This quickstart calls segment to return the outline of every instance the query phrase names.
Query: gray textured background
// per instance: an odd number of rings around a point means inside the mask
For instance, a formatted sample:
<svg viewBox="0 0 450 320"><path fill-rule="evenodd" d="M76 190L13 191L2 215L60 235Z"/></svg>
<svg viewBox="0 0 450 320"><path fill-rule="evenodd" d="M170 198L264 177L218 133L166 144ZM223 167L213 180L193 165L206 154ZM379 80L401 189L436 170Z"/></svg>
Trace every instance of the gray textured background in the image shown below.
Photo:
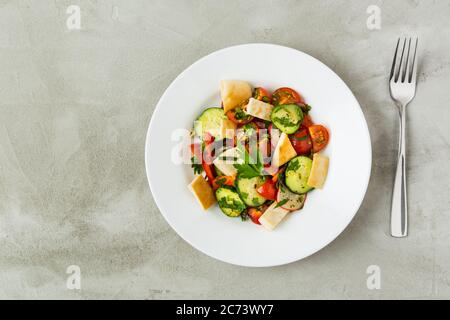
<svg viewBox="0 0 450 320"><path fill-rule="evenodd" d="M0 1L0 298L389 298L450 298L450 203L449 199L450 117L450 34L450 1L190 1ZM220 48L250 42L269 42L297 48L318 58L335 70L346 82L360 101L371 132L374 157L371 182L361 209L349 227L334 243L306 260L277 268L249 269L221 263L198 252L178 237L163 219L154 203L146 181L143 152L146 130L154 107L162 93L178 73L200 57ZM397 117L387 90L387 76L396 38L406 34L419 34L422 60L417 97L408 109L410 238L397 240L388 237L388 219L396 149ZM80 265L82 273L82 291L66 289L66 267L72 264ZM81 31L69 31L66 27L66 9L71 3L81 6ZM382 275L382 289L370 291L366 286L366 268L372 264L380 265ZM379 5L382 11L382 29L377 31L368 31L366 8L371 4Z"/></svg>

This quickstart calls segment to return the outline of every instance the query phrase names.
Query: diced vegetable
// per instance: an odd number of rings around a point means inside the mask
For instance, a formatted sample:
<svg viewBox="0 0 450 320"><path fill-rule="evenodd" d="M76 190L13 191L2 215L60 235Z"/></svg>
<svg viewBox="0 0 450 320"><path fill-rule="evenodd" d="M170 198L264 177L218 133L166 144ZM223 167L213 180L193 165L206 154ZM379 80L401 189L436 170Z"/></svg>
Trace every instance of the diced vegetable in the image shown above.
<svg viewBox="0 0 450 320"><path fill-rule="evenodd" d="M287 187L282 184L281 183L278 192L277 197L276 201L280 204L282 204L281 207L290 211L293 211L298 210L302 208L305 202L306 198L306 194L297 194L290 191Z"/></svg>
<svg viewBox="0 0 450 320"><path fill-rule="evenodd" d="M267 179L257 190L258 194L259 194L266 199L275 201L277 196L278 191L276 187L276 184L271 180L273 179Z"/></svg>
<svg viewBox="0 0 450 320"><path fill-rule="evenodd" d="M213 205L216 201L213 190L206 180L201 175L197 175L193 181L188 186L191 191L192 192L203 209L206 210Z"/></svg>
<svg viewBox="0 0 450 320"><path fill-rule="evenodd" d="M286 105L280 105L274 108L271 115L271 119L274 125L278 128L283 132L287 134L292 134L296 132L299 128L301 124L303 117L302 111L301 111L300 107L294 104L290 104Z"/></svg>
<svg viewBox="0 0 450 320"><path fill-rule="evenodd" d="M253 98L267 103L271 103L271 96L267 90L261 87L257 87L259 88L255 88L253 92Z"/></svg>
<svg viewBox="0 0 450 320"><path fill-rule="evenodd" d="M197 119L194 124L194 129L195 135L203 139L204 139L205 134L208 134L215 138L219 138L221 134L222 121L226 118L223 109L215 107L211 108L207 108Z"/></svg>
<svg viewBox="0 0 450 320"><path fill-rule="evenodd" d="M272 101L273 105L277 106L278 105L303 103L303 98L294 90L290 88L283 87L278 89L273 93L272 97Z"/></svg>
<svg viewBox="0 0 450 320"><path fill-rule="evenodd" d="M307 129L305 128L306 129L301 129L289 137L292 145L295 150L297 153L297 155L306 155L310 154L312 147L312 142Z"/></svg>
<svg viewBox="0 0 450 320"><path fill-rule="evenodd" d="M224 185L233 187L235 182L235 176L228 176L220 175L222 176L217 176L213 181L213 189L216 190L220 187L224 186L226 186Z"/></svg>
<svg viewBox="0 0 450 320"><path fill-rule="evenodd" d="M329 163L329 158L319 153L315 153L313 156L311 172L307 182L307 184L311 187L322 189L326 179L328 171Z"/></svg>
<svg viewBox="0 0 450 320"><path fill-rule="evenodd" d="M307 128L313 125L314 124L310 115L308 114L304 114L304 116L302 122L301 127L303 127Z"/></svg>
<svg viewBox="0 0 450 320"><path fill-rule="evenodd" d="M279 206L277 202L274 202L264 213L259 219L260 224L264 226L267 229L271 231L275 229L278 225L286 216L290 211L283 208Z"/></svg>
<svg viewBox="0 0 450 320"><path fill-rule="evenodd" d="M293 192L297 194L303 194L313 189L307 183L310 173L312 165L312 161L310 158L303 156L298 156L290 161L286 169L285 174L285 183L288 188Z"/></svg>
<svg viewBox="0 0 450 320"><path fill-rule="evenodd" d="M217 189L215 194L216 194L218 204L224 214L230 217L236 217L240 216L242 212L247 208L244 203L237 192L236 192L234 188L226 186L224 186Z"/></svg>
<svg viewBox="0 0 450 320"><path fill-rule="evenodd" d="M329 139L329 135L328 131L324 126L320 125L313 125L308 128L312 140L313 150L315 153L320 151L325 148L328 143Z"/></svg>
<svg viewBox="0 0 450 320"><path fill-rule="evenodd" d="M229 120L233 122L238 125L242 125L250 122L253 120L253 116L247 114L241 107L237 107L228 111L226 114Z"/></svg>
<svg viewBox="0 0 450 320"><path fill-rule="evenodd" d="M267 209L269 206L265 204L259 207L252 207L247 209L247 213L253 223L260 225L259 219Z"/></svg>
<svg viewBox="0 0 450 320"><path fill-rule="evenodd" d="M242 175L238 175L236 180L236 184L237 190L243 200L247 206L253 207L257 207L263 204L267 200L263 196L258 193L257 190L261 185L263 185L266 179L261 176L250 178L243 177Z"/></svg>

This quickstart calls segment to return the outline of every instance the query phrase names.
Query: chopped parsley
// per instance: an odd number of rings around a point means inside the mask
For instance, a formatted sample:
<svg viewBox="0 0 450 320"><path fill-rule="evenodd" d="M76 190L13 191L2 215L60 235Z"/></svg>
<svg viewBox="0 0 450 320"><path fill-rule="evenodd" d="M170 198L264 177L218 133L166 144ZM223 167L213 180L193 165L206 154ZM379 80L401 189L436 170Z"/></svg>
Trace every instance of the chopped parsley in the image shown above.
<svg viewBox="0 0 450 320"><path fill-rule="evenodd" d="M263 164L263 160L260 151L256 149L256 159L252 158L247 151L240 141L237 141L237 149L239 153L239 157L244 160L242 164L233 164L236 169L241 177L248 178L252 178L256 177L261 176L264 168Z"/></svg>
<svg viewBox="0 0 450 320"><path fill-rule="evenodd" d="M288 117L282 116L284 117L274 117L273 121L276 122L285 127L292 127L297 125L298 123L299 122L295 122L295 123L290 120L289 117Z"/></svg>
<svg viewBox="0 0 450 320"><path fill-rule="evenodd" d="M219 206L223 209L230 209L234 211L238 211L240 212L244 210L245 210L246 206L245 205L241 200L233 199L232 198L228 196L229 197L224 197L219 199L218 202Z"/></svg>
<svg viewBox="0 0 450 320"><path fill-rule="evenodd" d="M201 174L203 172L203 168L201 164L194 155L193 157L192 155L191 160L191 167L192 167L195 174Z"/></svg>
<svg viewBox="0 0 450 320"><path fill-rule="evenodd" d="M234 109L235 115L236 120L246 120L252 117L245 113L243 109L239 107L238 107Z"/></svg>
<svg viewBox="0 0 450 320"><path fill-rule="evenodd" d="M280 203L279 201L275 207L276 208L280 207L287 203L288 201L288 199L284 199L280 201Z"/></svg>

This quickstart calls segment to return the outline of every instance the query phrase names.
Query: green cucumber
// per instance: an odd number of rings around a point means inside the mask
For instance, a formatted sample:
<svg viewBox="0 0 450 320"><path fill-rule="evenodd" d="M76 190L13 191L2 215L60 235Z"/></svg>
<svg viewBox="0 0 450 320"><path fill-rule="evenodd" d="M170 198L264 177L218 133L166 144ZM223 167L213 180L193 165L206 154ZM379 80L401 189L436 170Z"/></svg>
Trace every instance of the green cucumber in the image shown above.
<svg viewBox="0 0 450 320"><path fill-rule="evenodd" d="M194 123L194 129L195 135L203 139L205 131L207 132L216 138L220 138L221 132L222 120L226 118L223 108L213 107L205 110L203 112L196 120Z"/></svg>
<svg viewBox="0 0 450 320"><path fill-rule="evenodd" d="M236 217L240 216L242 212L246 209L246 206L234 188L226 186L222 186L216 190L216 198L218 202L219 206L224 214L230 217Z"/></svg>
<svg viewBox="0 0 450 320"><path fill-rule="evenodd" d="M235 183L237 190L245 204L250 207L257 207L263 204L267 200L259 194L256 190L267 180L261 176L250 178L245 178L238 175Z"/></svg>
<svg viewBox="0 0 450 320"><path fill-rule="evenodd" d="M312 160L305 156L298 156L290 161L287 166L285 173L285 183L289 190L297 194L304 194L314 188L307 185L307 183L310 173L312 165Z"/></svg>
<svg viewBox="0 0 450 320"><path fill-rule="evenodd" d="M273 109L271 115L271 119L274 125L283 132L287 134L292 134L296 132L299 128L303 119L303 114L301 109L298 105L292 104L287 105L279 105Z"/></svg>

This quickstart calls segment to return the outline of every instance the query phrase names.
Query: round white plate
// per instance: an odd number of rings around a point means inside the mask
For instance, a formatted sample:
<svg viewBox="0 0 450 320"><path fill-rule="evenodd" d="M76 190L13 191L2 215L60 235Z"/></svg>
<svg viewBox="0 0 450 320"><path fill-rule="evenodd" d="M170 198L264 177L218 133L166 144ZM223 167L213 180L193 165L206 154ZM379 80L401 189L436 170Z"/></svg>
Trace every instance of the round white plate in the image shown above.
<svg viewBox="0 0 450 320"><path fill-rule="evenodd" d="M165 91L154 111L147 134L145 153L146 170L151 190L157 205L167 221L178 234L195 248L212 257L232 264L257 267L281 265L302 259L316 252L334 240L348 225L358 210L364 197L369 182L371 167L371 144L368 128L360 106L352 93L342 80L324 64L309 55L290 48L268 44L248 44L231 47L217 51L199 60L182 72ZM314 121L328 127L332 138L325 151L330 158L329 174L323 190L315 190L309 194L304 209L291 214L272 232L252 223L226 217L216 205L204 213L187 186L195 176L188 164L177 164L172 161L172 153L176 145L180 143L173 134L178 129L190 129L194 120L205 108L220 105L219 82L223 79L236 79L248 81L254 86L261 86L271 90L284 86L291 87L298 91L312 107L311 115Z"/></svg>

